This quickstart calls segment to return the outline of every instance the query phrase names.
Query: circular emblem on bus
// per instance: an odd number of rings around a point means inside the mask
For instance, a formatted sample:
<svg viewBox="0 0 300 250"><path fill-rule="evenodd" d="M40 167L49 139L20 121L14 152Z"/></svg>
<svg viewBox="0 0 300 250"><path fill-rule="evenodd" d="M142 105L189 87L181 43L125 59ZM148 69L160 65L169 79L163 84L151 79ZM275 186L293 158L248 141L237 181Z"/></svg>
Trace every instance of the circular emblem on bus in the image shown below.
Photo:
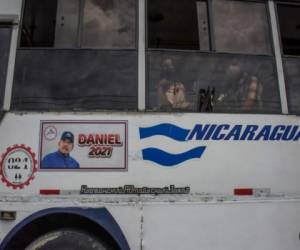
<svg viewBox="0 0 300 250"><path fill-rule="evenodd" d="M47 140L51 141L55 139L57 136L57 130L55 126L47 126L44 130L44 136Z"/></svg>
<svg viewBox="0 0 300 250"><path fill-rule="evenodd" d="M6 152L2 155L0 163L0 176L3 183L10 187L14 189L22 189L30 184L31 180L34 180L34 175L37 170L37 160L35 159L35 155L32 151L31 148L26 146L24 144L20 145L15 145L6 149Z"/></svg>

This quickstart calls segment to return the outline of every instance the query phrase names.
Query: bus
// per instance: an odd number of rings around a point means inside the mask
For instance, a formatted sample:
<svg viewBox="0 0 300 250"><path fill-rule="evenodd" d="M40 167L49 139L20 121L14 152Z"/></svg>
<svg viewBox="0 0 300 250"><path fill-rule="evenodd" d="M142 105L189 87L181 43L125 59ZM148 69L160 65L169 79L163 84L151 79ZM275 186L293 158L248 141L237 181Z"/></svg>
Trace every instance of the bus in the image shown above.
<svg viewBox="0 0 300 250"><path fill-rule="evenodd" d="M0 0L0 250L92 249L151 250L201 250L293 250L300 249L300 64L300 1L252 0Z"/></svg>

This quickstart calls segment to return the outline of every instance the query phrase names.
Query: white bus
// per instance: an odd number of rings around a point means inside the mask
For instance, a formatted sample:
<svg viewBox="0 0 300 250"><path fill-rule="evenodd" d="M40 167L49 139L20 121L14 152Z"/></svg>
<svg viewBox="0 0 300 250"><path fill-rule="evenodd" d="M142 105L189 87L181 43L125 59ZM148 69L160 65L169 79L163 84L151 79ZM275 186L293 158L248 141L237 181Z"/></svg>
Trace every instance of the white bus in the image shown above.
<svg viewBox="0 0 300 250"><path fill-rule="evenodd" d="M1 250L35 249L44 250L51 249L192 250L300 250L300 36L300 6L297 1L187 0L0 0L0 246Z"/></svg>

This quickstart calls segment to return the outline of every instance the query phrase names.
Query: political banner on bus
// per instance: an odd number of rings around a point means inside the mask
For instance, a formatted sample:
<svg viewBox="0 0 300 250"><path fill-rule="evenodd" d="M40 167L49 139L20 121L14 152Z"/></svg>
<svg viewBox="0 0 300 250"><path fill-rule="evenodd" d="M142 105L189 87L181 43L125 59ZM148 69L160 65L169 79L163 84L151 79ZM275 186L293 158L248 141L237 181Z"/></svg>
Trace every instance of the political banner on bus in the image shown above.
<svg viewBox="0 0 300 250"><path fill-rule="evenodd" d="M127 121L41 121L40 130L39 170L101 170L122 171L127 170Z"/></svg>

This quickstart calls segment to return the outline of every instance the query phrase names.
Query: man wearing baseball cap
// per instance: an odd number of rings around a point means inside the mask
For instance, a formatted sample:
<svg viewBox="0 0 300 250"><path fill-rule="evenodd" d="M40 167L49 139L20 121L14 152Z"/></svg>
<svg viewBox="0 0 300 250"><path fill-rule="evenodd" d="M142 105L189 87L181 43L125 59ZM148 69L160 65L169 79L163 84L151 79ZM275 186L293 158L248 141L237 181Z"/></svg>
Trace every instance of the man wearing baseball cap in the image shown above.
<svg viewBox="0 0 300 250"><path fill-rule="evenodd" d="M58 144L58 150L45 156L42 161L41 166L42 169L76 169L80 168L79 164L75 159L70 156L70 154L74 147L74 137L73 133L69 131L66 131L62 133L60 140Z"/></svg>

